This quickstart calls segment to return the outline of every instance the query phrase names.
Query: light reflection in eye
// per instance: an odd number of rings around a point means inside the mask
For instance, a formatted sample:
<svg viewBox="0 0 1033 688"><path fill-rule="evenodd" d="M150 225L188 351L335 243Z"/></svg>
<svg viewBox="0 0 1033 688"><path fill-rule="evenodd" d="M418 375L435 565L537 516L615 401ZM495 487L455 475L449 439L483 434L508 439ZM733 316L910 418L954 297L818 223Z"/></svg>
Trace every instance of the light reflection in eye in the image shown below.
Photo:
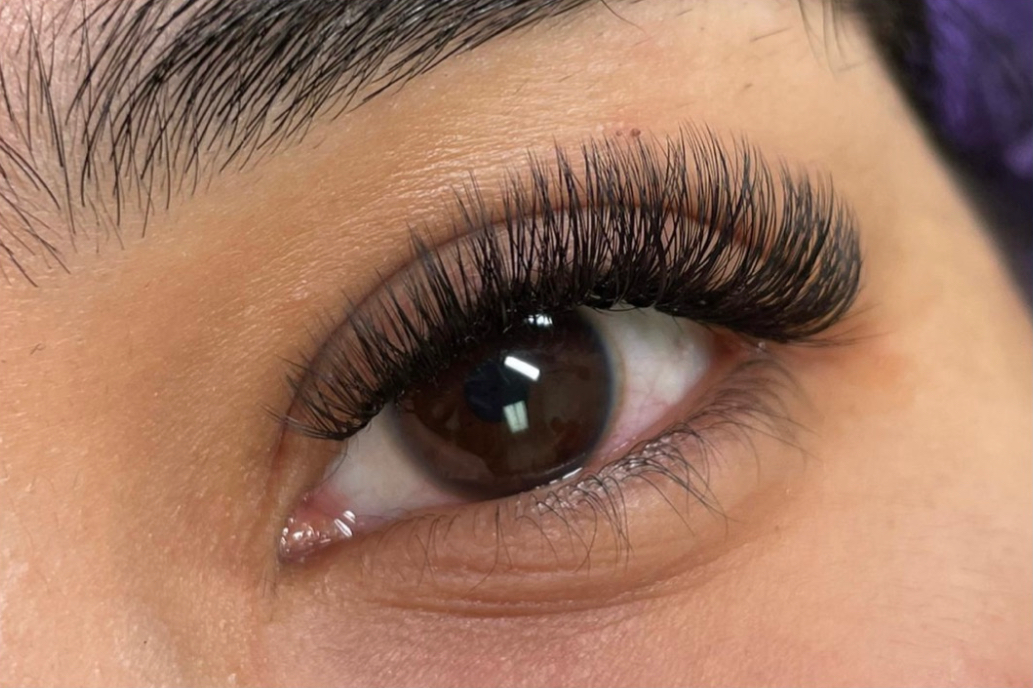
<svg viewBox="0 0 1033 688"><path fill-rule="evenodd" d="M552 317L546 314L536 314L527 318L528 323L542 327L550 327L553 325L553 321Z"/></svg>
<svg viewBox="0 0 1033 688"><path fill-rule="evenodd" d="M505 406L503 410L506 422L510 431L515 434L525 431L530 427L526 405L523 401Z"/></svg>
<svg viewBox="0 0 1033 688"><path fill-rule="evenodd" d="M346 510L337 518L333 519L333 525L341 536L345 538L350 538L353 534L353 529L356 524L356 516L351 510Z"/></svg>
<svg viewBox="0 0 1033 688"><path fill-rule="evenodd" d="M526 431L530 426L528 415L527 405L523 400L503 407L503 413L509 429L514 434ZM533 382L538 381L541 375L541 369L513 355L508 355L503 359L504 366L522 375ZM538 326L547 327L552 326L552 319L545 315L537 315L527 320Z"/></svg>
<svg viewBox="0 0 1033 688"><path fill-rule="evenodd" d="M509 355L504 358L504 365L509 368L523 375L533 382L539 379L541 372L539 368L515 356ZM539 324L536 320L536 324Z"/></svg>

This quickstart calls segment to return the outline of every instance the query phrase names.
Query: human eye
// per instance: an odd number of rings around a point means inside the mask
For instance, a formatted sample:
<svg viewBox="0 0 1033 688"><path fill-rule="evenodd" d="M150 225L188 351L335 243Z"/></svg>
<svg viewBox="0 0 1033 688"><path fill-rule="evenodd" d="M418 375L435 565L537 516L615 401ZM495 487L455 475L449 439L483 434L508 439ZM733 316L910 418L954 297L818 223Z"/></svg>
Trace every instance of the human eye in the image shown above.
<svg viewBox="0 0 1033 688"><path fill-rule="evenodd" d="M599 310L582 307L573 310L534 314L508 328L499 341L489 341L446 364L446 370L412 386L346 442L328 469L325 482L309 498L305 517L294 517L280 544L285 558L300 558L336 540L348 539L420 509L500 498L548 486L576 483L575 476L606 466L605 458L619 455L674 422L671 409L681 410L711 368L719 347L716 335L702 326L649 309Z"/></svg>
<svg viewBox="0 0 1033 688"><path fill-rule="evenodd" d="M795 394L785 350L821 339L850 310L860 284L860 252L850 215L824 185L769 165L746 144L726 146L714 136L687 129L668 137L592 140L576 150L529 158L527 171L513 173L494 199L474 183L458 194L450 241L434 249L415 231L413 261L347 310L308 363L298 367L280 457L308 465L305 489L286 516L278 546L281 560L296 563L334 545L376 540L379 552L393 547L384 534L406 532L408 538L449 538L450 561L505 543L509 550L560 538L574 544L573 563L606 538L626 548L638 513L670 507L692 529L695 513L718 514L743 492L744 475L759 473L757 436L792 445L793 422L785 396Z"/></svg>

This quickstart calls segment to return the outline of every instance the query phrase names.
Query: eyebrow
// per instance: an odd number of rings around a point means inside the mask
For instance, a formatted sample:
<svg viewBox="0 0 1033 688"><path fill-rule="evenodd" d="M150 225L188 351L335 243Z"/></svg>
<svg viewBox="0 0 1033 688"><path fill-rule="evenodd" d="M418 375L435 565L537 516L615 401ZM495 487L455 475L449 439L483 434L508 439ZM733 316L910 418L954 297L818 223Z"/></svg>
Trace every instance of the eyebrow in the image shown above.
<svg viewBox="0 0 1033 688"><path fill-rule="evenodd" d="M245 167L263 155L299 141L316 120L337 116L430 70L451 56L474 49L494 38L568 12L593 0L146 0L100 0L90 9L84 0L66 0L48 16L6 17L11 26L24 25L3 41L9 54L0 64L0 275L18 274L33 284L33 263L66 269L62 250L103 242L111 233L120 238L124 211L131 206L143 211L142 233L152 212L168 206L177 195L192 193L215 173Z"/></svg>

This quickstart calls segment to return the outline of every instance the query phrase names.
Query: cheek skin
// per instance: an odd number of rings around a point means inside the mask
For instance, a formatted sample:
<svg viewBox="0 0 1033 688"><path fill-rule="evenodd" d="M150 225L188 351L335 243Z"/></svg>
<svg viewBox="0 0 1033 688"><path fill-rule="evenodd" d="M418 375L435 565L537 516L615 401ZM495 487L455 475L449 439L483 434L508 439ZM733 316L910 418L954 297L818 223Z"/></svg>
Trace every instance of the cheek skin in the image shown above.
<svg viewBox="0 0 1033 688"><path fill-rule="evenodd" d="M554 616L526 615L458 616L400 605L366 608L331 587L317 585L280 608L277 621L265 628L277 641L262 647L256 660L269 680L305 683L345 673L364 685L419 684L473 685L528 680L526 658L534 657L533 683L634 685L646 675L653 684L741 685L768 683L775 676L800 685L830 685L854 676L882 684L964 684L1024 685L1029 677L1029 558L1016 543L1028 534L1029 509L1024 479L1030 477L1025 454L1010 441L984 441L971 431L987 431L979 410L991 404L1005 412L994 423L1018 431L1028 428L1029 391L1006 376L955 376L964 361L997 348L1014 365L1029 339L1005 324L1019 307L1002 281L986 272L1000 300L962 321L946 308L911 317L901 329L850 352L848 364L801 366L801 384L828 402L813 427L822 438L807 476L756 531L718 559L633 600ZM364 639L343 640L318 654L289 640L308 633L325 638L353 638L330 610L355 609ZM962 228L954 260L961 271L993 267L992 260L971 258L982 242ZM942 332L976 327L978 334L951 347L942 346ZM948 296L964 302L965 283L955 283ZM938 394L922 395L915 389L936 389ZM1005 334L1015 345L1000 347ZM979 442L977 451L958 451Z"/></svg>
<svg viewBox="0 0 1033 688"><path fill-rule="evenodd" d="M1028 684L1031 680L1031 424L1029 319L972 219L872 59L840 73L818 62L793 4L706 3L677 19L643 2L620 10L638 29L601 10L553 29L492 44L343 119L264 167L218 179L206 195L178 205L127 251L76 256L70 283L0 298L0 684L556 684ZM859 213L868 261L858 343L818 360L803 352L793 368L816 408L807 414L811 456L804 475L749 527L731 533L718 557L605 605L584 601L561 614L465 614L348 594L328 576L285 576L272 559L276 532L287 502L271 465L279 430L261 407L286 408L283 357L295 359L314 314L337 311L343 284L360 295L400 261L405 226L440 211L445 188L474 170L520 160L527 147L604 132L673 129L686 120L739 132L786 159L827 167Z"/></svg>

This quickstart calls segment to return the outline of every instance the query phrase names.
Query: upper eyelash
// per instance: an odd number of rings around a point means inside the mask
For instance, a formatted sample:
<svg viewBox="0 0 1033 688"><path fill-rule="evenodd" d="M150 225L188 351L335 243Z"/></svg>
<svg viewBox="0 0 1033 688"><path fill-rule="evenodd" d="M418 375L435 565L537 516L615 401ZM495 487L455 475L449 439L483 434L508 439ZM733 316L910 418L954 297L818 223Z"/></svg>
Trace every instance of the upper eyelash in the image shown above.
<svg viewBox="0 0 1033 688"><path fill-rule="evenodd" d="M825 330L849 311L859 289L861 265L860 248L851 213L835 198L828 183L816 183L781 166L775 173L754 148L741 142L728 149L711 133L687 129L663 140L592 140L583 145L576 160L559 147L551 161L529 156L529 174L511 175L497 209L487 204L474 184L459 194L452 228L458 242L433 252L414 234L415 264L348 315L293 381L299 414L286 418L292 429L317 438L343 440L357 432L410 385L449 368L471 343L498 337L530 315L587 306L607 309L621 302L733 330L744 335L779 342L802 341Z"/></svg>

